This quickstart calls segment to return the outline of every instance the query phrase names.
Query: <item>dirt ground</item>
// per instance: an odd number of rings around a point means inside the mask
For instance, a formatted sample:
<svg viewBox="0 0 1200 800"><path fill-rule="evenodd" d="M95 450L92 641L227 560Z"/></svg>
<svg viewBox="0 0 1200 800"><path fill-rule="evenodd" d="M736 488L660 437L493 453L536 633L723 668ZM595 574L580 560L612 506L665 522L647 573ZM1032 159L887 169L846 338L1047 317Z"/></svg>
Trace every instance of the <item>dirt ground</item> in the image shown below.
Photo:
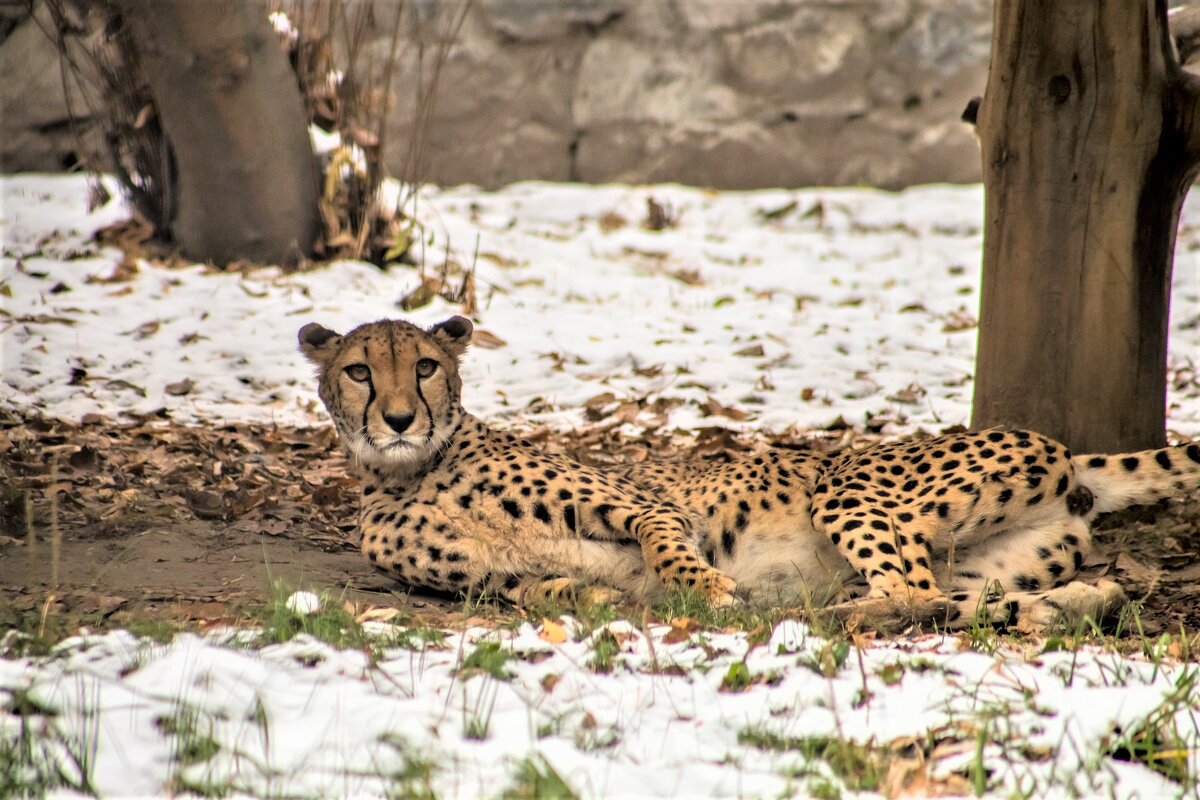
<svg viewBox="0 0 1200 800"><path fill-rule="evenodd" d="M156 615L178 622L232 622L272 596L274 582L332 591L357 604L394 607L426 624L454 626L476 613L459 600L414 594L372 570L358 553L353 534L357 491L329 429L300 430L248 425L213 427L187 426L156 417L120 424L97 418L73 424L0 410L0 630L28 614L63 612L97 625L118 624L134 615ZM1085 568L1085 578L1116 577L1142 606L1143 634L1200 630L1200 497L1134 510L1100 521L1096 550ZM847 438L846 431L754 441L740 440L723 428L706 429L693 438L651 433L635 440L622 436L612 420L566 435L534 434L546 445L595 464L643 458L647 455L719 458L724 450L759 446L824 447Z"/></svg>

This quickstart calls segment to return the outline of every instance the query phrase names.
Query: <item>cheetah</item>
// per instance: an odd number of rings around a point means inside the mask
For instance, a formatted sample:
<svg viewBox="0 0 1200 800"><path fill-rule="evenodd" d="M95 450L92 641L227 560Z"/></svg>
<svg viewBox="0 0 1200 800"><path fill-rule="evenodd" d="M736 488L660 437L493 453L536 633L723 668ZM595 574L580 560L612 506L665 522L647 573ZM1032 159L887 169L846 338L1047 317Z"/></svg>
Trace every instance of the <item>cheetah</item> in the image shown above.
<svg viewBox="0 0 1200 800"><path fill-rule="evenodd" d="M871 608L871 603L939 608L948 627L960 626L980 615L1040 627L1107 613L1125 598L1111 580L1092 586L1074 580L1091 549L1091 521L1099 514L1200 487L1200 444L1110 456L1074 456L1061 444L1033 432L997 429L894 442L834 454L776 449L736 456L724 463L650 462L621 469L600 470L539 449L511 433L493 430L462 408L459 366L473 334L472 322L458 315L425 330L404 321L382 319L341 335L312 322L298 331L300 350L317 368L319 394L362 482L359 524L363 552L373 566L413 588L464 594L487 593L526 606L548 599L658 601L671 588L695 589L714 605L732 604L736 595L769 603L838 600L835 609Z"/></svg>
<svg viewBox="0 0 1200 800"><path fill-rule="evenodd" d="M318 369L318 391L362 481L359 525L363 552L374 566L413 587L458 593L489 593L522 605L586 592L595 599L656 597L667 587L694 589L715 605L732 604L735 582L704 559L700 552L701 538L683 509L620 475L606 473L539 450L514 435L493 430L462 408L459 363L474 331L471 321L457 315L426 330L402 321L381 321L364 325L343 336L312 322L299 331L300 350Z"/></svg>

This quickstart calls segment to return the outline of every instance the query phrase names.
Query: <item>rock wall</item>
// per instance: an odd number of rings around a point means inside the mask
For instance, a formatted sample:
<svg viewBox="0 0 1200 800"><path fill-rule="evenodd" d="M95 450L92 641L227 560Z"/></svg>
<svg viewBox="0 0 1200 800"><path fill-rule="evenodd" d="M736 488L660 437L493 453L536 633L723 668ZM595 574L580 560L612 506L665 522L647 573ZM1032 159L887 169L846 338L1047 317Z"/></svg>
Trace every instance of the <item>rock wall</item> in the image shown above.
<svg viewBox="0 0 1200 800"><path fill-rule="evenodd" d="M6 3L0 0L0 76L5 77L0 82L0 171L55 171L72 168L78 163L80 147L90 153L98 153L98 141L88 130L87 111L78 94L73 94L71 111L65 101L58 49L46 33L54 29L52 20L44 7L37 8L36 18L30 15L27 3ZM78 123L72 124L72 110Z"/></svg>
<svg viewBox="0 0 1200 800"><path fill-rule="evenodd" d="M971 130L958 119L968 99L984 90L991 20L990 0L476 0L462 16L463 0L412 0L403 6L399 62L393 80L388 153L392 172L443 184L474 183L491 187L522 179L648 182L671 181L722 188L855 184L895 187L922 182L979 180L979 153ZM0 149L5 169L54 168L65 159L49 144L11 135L46 125L62 107L41 78L21 96L22 119L4 121ZM366 54L379 72L388 51L396 4L378 1ZM0 46L0 65L35 62L26 54L13 54L27 25L20 25Z"/></svg>

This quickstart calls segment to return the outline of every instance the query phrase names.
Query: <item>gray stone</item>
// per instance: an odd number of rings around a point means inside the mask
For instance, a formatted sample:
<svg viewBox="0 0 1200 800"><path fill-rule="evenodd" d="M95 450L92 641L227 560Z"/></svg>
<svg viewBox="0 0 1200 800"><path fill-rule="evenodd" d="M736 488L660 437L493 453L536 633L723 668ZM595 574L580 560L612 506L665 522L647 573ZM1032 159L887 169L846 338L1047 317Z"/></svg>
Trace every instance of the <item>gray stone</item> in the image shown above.
<svg viewBox="0 0 1200 800"><path fill-rule="evenodd" d="M0 82L0 160L4 171L61 169L74 148L70 116L64 96L57 49L40 27L50 20L28 18L13 29L0 47L0 73L7 78ZM74 99L77 106L83 106L77 95ZM77 107L77 113L86 112L85 108Z"/></svg>
<svg viewBox="0 0 1200 800"><path fill-rule="evenodd" d="M723 42L730 64L730 81L749 96L759 95L799 100L819 100L861 93L861 85L872 67L873 57L861 18L856 14L833 11L820 14L809 12L798 14L787 23L770 23L723 35Z"/></svg>
<svg viewBox="0 0 1200 800"><path fill-rule="evenodd" d="M714 76L719 64L715 46L694 50L660 48L648 49L630 41L604 37L593 42L584 56L579 68L573 104L573 122L579 128L620 120L633 120L661 124L681 124L691 120L733 119L738 108L737 94L729 87L715 81Z"/></svg>
<svg viewBox="0 0 1200 800"><path fill-rule="evenodd" d="M808 4L794 0L673 0L682 20L689 29L706 32L720 31L751 26L762 22L782 19L791 16L797 8ZM653 2L662 0L647 0Z"/></svg>
<svg viewBox="0 0 1200 800"><path fill-rule="evenodd" d="M671 134L669 146L656 155L649 168L648 178L652 181L676 181L689 184L734 190L767 187L782 187L808 184L816 175L815 164L809 159L810 153L804 146L789 145L773 132L751 123L738 123L707 131L687 130Z"/></svg>
<svg viewBox="0 0 1200 800"><path fill-rule="evenodd" d="M985 0L926 0L928 7L918 12L897 41L891 55L894 63L907 64L943 74L980 63L986 65L990 50L990 3Z"/></svg>
<svg viewBox="0 0 1200 800"><path fill-rule="evenodd" d="M978 140L971 127L955 119L924 129L912 142L907 149L908 171L902 178L902 185L917 182L927 182L926 175L939 174L939 181L956 183L977 182L982 179L982 164Z"/></svg>
<svg viewBox="0 0 1200 800"><path fill-rule="evenodd" d="M507 38L522 42L543 42L582 32L592 34L617 21L627 13L634 0L478 0L480 13L492 29Z"/></svg>
<svg viewBox="0 0 1200 800"><path fill-rule="evenodd" d="M453 40L462 0L413 0L405 5L389 107L387 159L393 174L408 175L414 146L420 178L442 184L468 182L490 187L521 179L648 182L681 181L722 188L850 183L898 187L912 182L978 180L981 163L972 130L957 120L968 98L985 90L992 0L475 0ZM57 51L35 26L19 22L0 43L0 71L19 78L0 83L0 156L6 169L56 169L79 150L62 102ZM378 82L391 42L394 4L376 9L359 66ZM443 54L436 94L430 103L431 76Z"/></svg>

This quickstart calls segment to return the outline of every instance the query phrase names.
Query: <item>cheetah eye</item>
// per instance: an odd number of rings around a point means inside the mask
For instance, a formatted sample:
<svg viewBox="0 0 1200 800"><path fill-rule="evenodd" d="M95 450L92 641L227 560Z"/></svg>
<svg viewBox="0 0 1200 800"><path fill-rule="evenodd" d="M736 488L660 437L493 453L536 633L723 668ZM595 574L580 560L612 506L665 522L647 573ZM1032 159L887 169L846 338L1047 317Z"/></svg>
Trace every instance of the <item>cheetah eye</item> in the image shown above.
<svg viewBox="0 0 1200 800"><path fill-rule="evenodd" d="M344 371L351 379L357 382L366 382L370 377L370 370L368 366L364 364L353 364L346 367Z"/></svg>
<svg viewBox="0 0 1200 800"><path fill-rule="evenodd" d="M435 360L427 358L421 358L416 364L416 373L418 377L425 378L430 376L436 371L438 364Z"/></svg>

